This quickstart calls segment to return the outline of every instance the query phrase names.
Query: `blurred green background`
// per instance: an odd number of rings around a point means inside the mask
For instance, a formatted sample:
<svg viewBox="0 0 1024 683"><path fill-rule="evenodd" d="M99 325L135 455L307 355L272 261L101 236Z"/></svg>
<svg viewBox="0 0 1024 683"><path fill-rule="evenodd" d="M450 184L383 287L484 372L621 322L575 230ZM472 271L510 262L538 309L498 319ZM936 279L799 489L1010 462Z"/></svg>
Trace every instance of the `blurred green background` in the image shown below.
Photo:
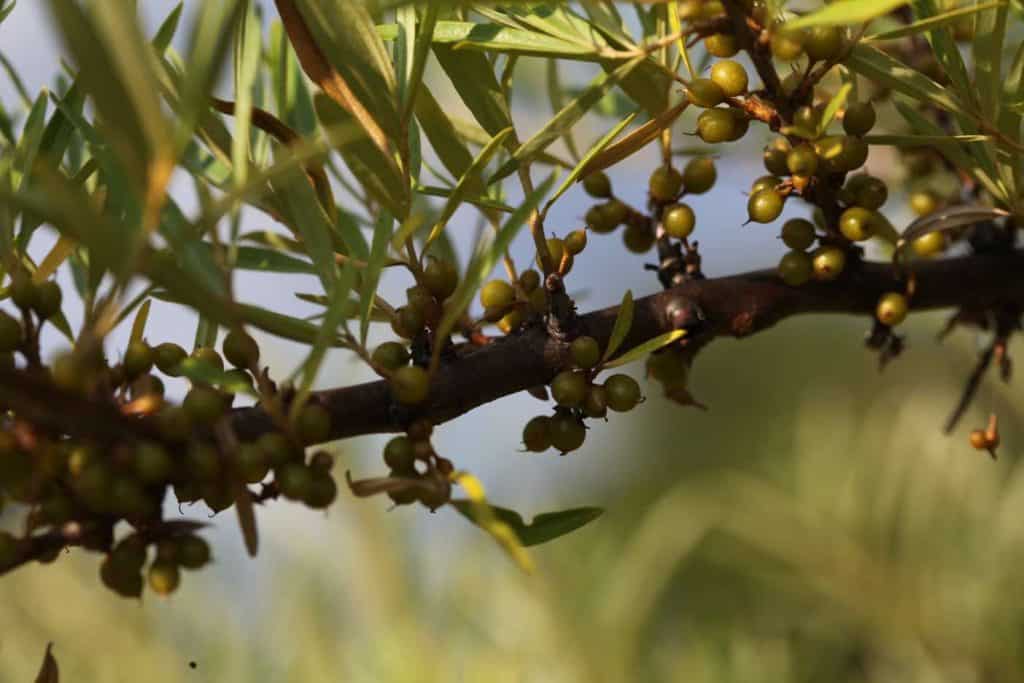
<svg viewBox="0 0 1024 683"><path fill-rule="evenodd" d="M960 429L945 438L939 428L971 366L976 340L964 332L941 347L931 339L942 318L931 314L907 327L909 351L881 374L861 344L864 321L835 317L802 317L748 341L716 343L698 358L692 386L711 412L678 408L653 393L643 410L593 431L584 450L565 458L514 453L511 448L473 454L476 470L541 465L549 482L520 491L516 481L491 487L529 513L557 503L602 505L606 515L579 532L533 550L539 571L526 577L490 542L449 509L432 516L421 508L389 510L385 500L355 501L345 495L327 516L272 505L262 516L265 544L258 560L244 559L232 515L216 518L215 567L186 577L181 590L170 600L122 601L97 585L98 560L73 550L52 565L21 570L0 582L0 681L30 681L50 640L67 681L118 681L1011 681L1024 679L1024 609L1019 601L1024 555L1024 485L1015 462L1020 429L1012 387L987 381ZM1000 414L1004 445L996 463L968 447L966 434L991 412ZM339 471L360 467L378 442L368 439L340 452ZM513 442L520 423L509 424L496 414L484 427Z"/></svg>

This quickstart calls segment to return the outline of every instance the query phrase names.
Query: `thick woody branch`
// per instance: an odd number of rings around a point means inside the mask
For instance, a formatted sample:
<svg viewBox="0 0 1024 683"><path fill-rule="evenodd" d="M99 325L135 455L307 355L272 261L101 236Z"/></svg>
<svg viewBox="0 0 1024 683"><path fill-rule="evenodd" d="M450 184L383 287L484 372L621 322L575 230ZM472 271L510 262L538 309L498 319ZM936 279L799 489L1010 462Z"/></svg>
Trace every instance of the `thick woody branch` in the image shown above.
<svg viewBox="0 0 1024 683"><path fill-rule="evenodd" d="M743 337L768 329L785 318L804 313L836 313L872 316L881 293L904 289L890 264L855 263L836 281L789 288L770 269L727 277L692 281L636 301L633 326L623 346L623 352L673 328L681 320L671 312L699 310L704 318L689 339L691 344L702 345L720 336ZM385 380L320 392L316 396L332 415L332 439L340 439L359 435L402 431L411 418L422 416L439 425L486 403L550 381L566 363L567 343L550 339L543 326L535 326L482 347L463 347L457 358L442 364L435 376L428 400L414 412L395 403ZM920 310L956 307L983 308L1024 303L1024 252L1018 251L920 263L914 266L916 285L911 309ZM612 307L579 316L579 331L606 344L619 309ZM234 424L241 437L252 437L272 428L271 420L258 408L236 410Z"/></svg>

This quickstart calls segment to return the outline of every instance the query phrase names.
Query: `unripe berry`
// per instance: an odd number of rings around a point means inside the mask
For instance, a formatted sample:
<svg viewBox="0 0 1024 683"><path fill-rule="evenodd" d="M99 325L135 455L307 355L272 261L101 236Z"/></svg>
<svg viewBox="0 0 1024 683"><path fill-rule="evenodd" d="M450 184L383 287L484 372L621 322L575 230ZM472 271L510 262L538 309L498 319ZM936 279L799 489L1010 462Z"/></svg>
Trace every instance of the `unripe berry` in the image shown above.
<svg viewBox="0 0 1024 683"><path fill-rule="evenodd" d="M5 352L11 352L16 350L21 344L23 335L21 325L17 319L6 313L0 310L0 351Z"/></svg>
<svg viewBox="0 0 1024 683"><path fill-rule="evenodd" d="M190 390L183 401L182 406L190 419L197 423L209 424L218 419L223 413L226 407L225 397L220 391L204 385L197 385Z"/></svg>
<svg viewBox="0 0 1024 683"><path fill-rule="evenodd" d="M714 108L703 111L699 116L697 122L697 134L706 143L715 144L734 140L739 126L739 122L729 109Z"/></svg>
<svg viewBox="0 0 1024 683"><path fill-rule="evenodd" d="M931 232L912 241L911 245L913 250L917 255L925 258L934 256L944 251L946 247L946 240L945 235L941 232Z"/></svg>
<svg viewBox="0 0 1024 683"><path fill-rule="evenodd" d="M583 251L587 244L587 235L585 229L578 229L568 234L564 241L567 248L570 254L577 255Z"/></svg>
<svg viewBox="0 0 1024 683"><path fill-rule="evenodd" d="M551 447L551 418L544 416L536 416L528 421L523 430L522 438L523 444L527 451L534 452L542 452Z"/></svg>
<svg viewBox="0 0 1024 683"><path fill-rule="evenodd" d="M248 484L257 484L265 479L271 467L271 462L267 453L255 442L240 444L234 455L236 468L243 481Z"/></svg>
<svg viewBox="0 0 1024 683"><path fill-rule="evenodd" d="M712 158L695 158L688 162L683 171L683 186L687 194L703 194L712 188L717 178L717 172Z"/></svg>
<svg viewBox="0 0 1024 683"><path fill-rule="evenodd" d="M220 456L218 450L212 445L199 441L195 441L190 444L186 453L186 465L192 478L203 481L211 481L217 478L220 472Z"/></svg>
<svg viewBox="0 0 1024 683"><path fill-rule="evenodd" d="M209 546L203 539L193 535L185 535L175 539L176 549L176 557L178 564L187 569L198 569L209 563L211 555Z"/></svg>
<svg viewBox="0 0 1024 683"><path fill-rule="evenodd" d="M845 210L841 215L839 221L839 229L846 238L852 241L863 241L869 239L875 234L877 217L876 213L860 207L852 207Z"/></svg>
<svg viewBox="0 0 1024 683"><path fill-rule="evenodd" d="M635 223L629 225L623 234L623 243L630 252L640 254L645 253L652 248L656 240L655 232L647 226L639 223Z"/></svg>
<svg viewBox="0 0 1024 683"><path fill-rule="evenodd" d="M151 348L144 340L138 340L130 343L125 352L122 364L126 376L131 379L149 371L153 363L153 353Z"/></svg>
<svg viewBox="0 0 1024 683"><path fill-rule="evenodd" d="M609 198L612 194L611 182L605 173L599 171L590 174L583 179L583 186L586 193L592 197L599 198Z"/></svg>
<svg viewBox="0 0 1024 683"><path fill-rule="evenodd" d="M166 375L171 376L177 376L177 369L180 364L187 356L187 352L181 346L168 342L157 345L153 350L153 357L154 363L159 370Z"/></svg>
<svg viewBox="0 0 1024 683"><path fill-rule="evenodd" d="M309 492L313 478L312 470L300 463L288 463L275 470L275 481L282 495L291 500L303 500Z"/></svg>
<svg viewBox="0 0 1024 683"><path fill-rule="evenodd" d="M906 317L909 307L908 301L903 294L895 292L891 292L883 295L879 301L876 310L876 315L879 321L886 325L891 326L899 325Z"/></svg>
<svg viewBox="0 0 1024 683"><path fill-rule="evenodd" d="M816 238L814 225L810 221L800 218L795 218L786 221L782 228L781 237L785 245L791 249L799 251L804 251L810 247L814 242Z"/></svg>
<svg viewBox="0 0 1024 683"><path fill-rule="evenodd" d="M48 319L60 312L62 301L62 291L55 281L47 281L37 285L36 299L34 309L38 316L42 319Z"/></svg>
<svg viewBox="0 0 1024 683"><path fill-rule="evenodd" d="M804 45L805 35L802 31L788 30L783 29L774 33L771 37L770 45L773 56L782 61L793 61L799 58L804 52Z"/></svg>
<svg viewBox="0 0 1024 683"><path fill-rule="evenodd" d="M843 48L843 38L840 28L833 26L815 26L807 32L804 42L804 48L810 59L816 61L832 60L838 56Z"/></svg>
<svg viewBox="0 0 1024 683"><path fill-rule="evenodd" d="M423 284L437 300L444 301L454 292L458 285L458 273L454 265L449 261L431 257L423 273Z"/></svg>
<svg viewBox="0 0 1024 683"><path fill-rule="evenodd" d="M282 432L267 432L259 437L256 442L257 446L266 454L270 466L275 468L302 456L302 450L297 448Z"/></svg>
<svg viewBox="0 0 1024 683"><path fill-rule="evenodd" d="M872 105L868 102L862 102L850 105L846 110L842 120L844 130L850 135L857 136L862 136L869 132L875 124L876 120L876 114Z"/></svg>
<svg viewBox="0 0 1024 683"><path fill-rule="evenodd" d="M692 103L697 106L707 108L711 108L716 106L724 100L725 94L722 88L717 83L710 79L704 78L698 78L691 81L686 87L687 96Z"/></svg>
<svg viewBox="0 0 1024 683"><path fill-rule="evenodd" d="M519 284L526 293L532 292L538 288L540 284L540 275L536 270L528 269L519 274Z"/></svg>
<svg viewBox="0 0 1024 683"><path fill-rule="evenodd" d="M613 223L603 208L604 205L596 204L588 209L584 219L588 227L595 232L601 234L606 234L612 232L618 225L618 223Z"/></svg>
<svg viewBox="0 0 1024 683"><path fill-rule="evenodd" d="M601 205L601 210L604 214L607 222L612 225L609 231L617 227L625 221L629 213L629 209L622 201L615 199L611 199Z"/></svg>
<svg viewBox="0 0 1024 683"><path fill-rule="evenodd" d="M570 408L579 407L583 402L586 396L588 384L586 377L582 374L568 370L558 373L551 383L551 391L552 397L559 405Z"/></svg>
<svg viewBox="0 0 1024 683"><path fill-rule="evenodd" d="M920 191L911 194L909 199L911 211L918 216L924 216L933 213L938 207L939 203L938 199L934 193L927 191Z"/></svg>
<svg viewBox="0 0 1024 683"><path fill-rule="evenodd" d="M813 270L811 257L803 251L794 250L786 253L781 259L778 266L778 272L780 277L787 285L794 286L800 286L810 280Z"/></svg>
<svg viewBox="0 0 1024 683"><path fill-rule="evenodd" d="M134 469L140 480L146 484L157 484L168 480L172 473L174 464L171 458L163 447L157 443L151 442L143 442L136 447L135 454Z"/></svg>
<svg viewBox="0 0 1024 683"><path fill-rule="evenodd" d="M18 271L12 278L9 292L12 300L15 305L22 309L28 310L34 308L37 302L38 290L30 275L24 271Z"/></svg>
<svg viewBox="0 0 1024 683"><path fill-rule="evenodd" d="M764 166L769 172L775 176L779 176L786 175L789 171L787 161L788 154L790 150L790 145L783 137L765 147L763 155Z"/></svg>
<svg viewBox="0 0 1024 683"><path fill-rule="evenodd" d="M589 369L595 367L600 360L600 348L597 341L593 337L585 336L575 338L570 346L570 351L574 364L578 367L584 369Z"/></svg>
<svg viewBox="0 0 1024 683"><path fill-rule="evenodd" d="M303 406L298 416L295 427L297 437L301 443L309 445L329 441L331 429L331 416L327 409L320 404L311 402Z"/></svg>
<svg viewBox="0 0 1024 683"><path fill-rule="evenodd" d="M683 239L689 236L693 231L695 224L695 216L693 210L686 204L682 203L666 207L662 217L662 223L666 233L671 236L678 239Z"/></svg>
<svg viewBox="0 0 1024 683"><path fill-rule="evenodd" d="M746 92L748 85L748 78L747 73L743 66L733 60L722 60L713 65L711 71L711 80L720 87L726 97L734 97Z"/></svg>
<svg viewBox="0 0 1024 683"><path fill-rule="evenodd" d="M413 338L422 331L425 325L425 320L421 311L415 307L409 306L401 306L395 312L395 318L392 322L392 328L395 333L404 338L409 339Z"/></svg>
<svg viewBox="0 0 1024 683"><path fill-rule="evenodd" d="M588 390L584 403L582 407L585 415L592 418L603 418L606 416L608 407L608 391L604 386L596 385L591 385Z"/></svg>
<svg viewBox="0 0 1024 683"><path fill-rule="evenodd" d="M412 473L415 459L413 445L413 441L405 436L398 436L391 439L386 445L384 450L383 457L385 464L392 470L403 473Z"/></svg>
<svg viewBox="0 0 1024 683"><path fill-rule="evenodd" d="M210 365L219 370L224 370L224 363L222 358L212 347L196 347L192 353L192 357L199 361Z"/></svg>
<svg viewBox="0 0 1024 683"><path fill-rule="evenodd" d="M815 279L822 281L828 281L836 279L842 272L845 266L846 256L844 251L834 246L824 246L816 250L812 255L812 260Z"/></svg>
<svg viewBox="0 0 1024 683"><path fill-rule="evenodd" d="M559 412L550 419L550 433L552 446L564 454L578 449L584 442L586 435L586 430L582 422L570 413L566 412Z"/></svg>
<svg viewBox="0 0 1024 683"><path fill-rule="evenodd" d="M751 221L762 223L769 223L775 220L781 214L783 207L784 199L780 193L774 190L765 189L767 190L761 190L751 195L748 201L748 216Z"/></svg>
<svg viewBox="0 0 1024 683"><path fill-rule="evenodd" d="M165 561L157 560L150 567L148 571L147 577L150 588L158 595L165 596L174 592L180 584L180 573L177 565L173 563Z"/></svg>
<svg viewBox="0 0 1024 683"><path fill-rule="evenodd" d="M422 403L428 397L430 386L428 372L419 366L405 366L394 372L390 380L392 392L396 400L403 404L410 405Z"/></svg>
<svg viewBox="0 0 1024 683"><path fill-rule="evenodd" d="M260 350L255 340L243 331L232 330L225 337L222 344L223 357L235 367L246 369L256 366L260 355Z"/></svg>
<svg viewBox="0 0 1024 683"><path fill-rule="evenodd" d="M798 146L791 150L787 156L786 162L788 171L794 176L809 177L813 175L817 171L818 163L818 158L812 146L806 144Z"/></svg>
<svg viewBox="0 0 1024 683"><path fill-rule="evenodd" d="M307 506L313 509L324 509L328 507L336 500L338 491L336 483L329 473L324 471L314 471L310 485L303 500Z"/></svg>
<svg viewBox="0 0 1024 683"><path fill-rule="evenodd" d="M734 35L724 34L714 34L705 38L705 47L710 55L721 58L728 58L736 55L739 50L738 42Z"/></svg>
<svg viewBox="0 0 1024 683"><path fill-rule="evenodd" d="M668 202L674 200L679 194L682 188L683 179L681 174L677 170L670 166L659 166L652 174L649 179L649 193L652 199L659 202Z"/></svg>
<svg viewBox="0 0 1024 683"><path fill-rule="evenodd" d="M641 401L641 392L638 383L630 376L623 374L614 374L605 381L603 386L607 392L607 403L609 408L618 412L625 412L634 408Z"/></svg>

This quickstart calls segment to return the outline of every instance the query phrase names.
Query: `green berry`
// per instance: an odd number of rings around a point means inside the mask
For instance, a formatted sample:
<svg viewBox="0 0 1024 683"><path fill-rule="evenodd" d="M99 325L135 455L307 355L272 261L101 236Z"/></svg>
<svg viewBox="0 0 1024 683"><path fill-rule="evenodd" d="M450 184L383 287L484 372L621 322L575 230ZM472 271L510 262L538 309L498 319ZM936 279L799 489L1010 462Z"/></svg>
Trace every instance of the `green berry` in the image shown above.
<svg viewBox="0 0 1024 683"><path fill-rule="evenodd" d="M255 340L250 336L242 331L232 330L225 337L222 344L223 357L232 365L238 368L248 369L257 366L260 354L259 348Z"/></svg>
<svg viewBox="0 0 1024 683"><path fill-rule="evenodd" d="M736 108L730 108L726 110L733 120L733 127L732 134L728 137L727 141L736 141L741 139L749 130L750 120L747 115L742 109Z"/></svg>
<svg viewBox="0 0 1024 683"><path fill-rule="evenodd" d="M38 285L34 310L41 319L48 319L60 312L62 301L62 291L55 281L47 281Z"/></svg>
<svg viewBox="0 0 1024 683"><path fill-rule="evenodd" d="M672 237L679 239L685 239L692 233L695 225L695 216L693 210L686 204L682 203L666 207L662 217L662 222L666 233Z"/></svg>
<svg viewBox="0 0 1024 683"><path fill-rule="evenodd" d="M843 189L843 198L851 204L871 210L877 210L887 201L888 191L886 184L881 180L865 173L849 177Z"/></svg>
<svg viewBox="0 0 1024 683"><path fill-rule="evenodd" d="M338 492L337 484L328 472L320 471L315 471L305 496L303 500L307 506L313 509L326 509L336 500Z"/></svg>
<svg viewBox="0 0 1024 683"><path fill-rule="evenodd" d="M308 495L313 479L313 471L303 464L295 463L288 463L275 470L275 481L280 492L287 498L293 500L303 500Z"/></svg>
<svg viewBox="0 0 1024 683"><path fill-rule="evenodd" d="M203 385L197 385L190 390L183 401L182 406L190 419L196 423L209 424L217 420L224 413L226 406L224 394L214 388Z"/></svg>
<svg viewBox="0 0 1024 683"><path fill-rule="evenodd" d="M580 406L586 397L588 382L583 374L567 370L559 373L553 380L551 384L551 391L552 397L559 405L572 408Z"/></svg>
<svg viewBox="0 0 1024 683"><path fill-rule="evenodd" d="M122 597L137 598L141 595L143 587L143 581L141 570L127 571L117 566L113 561L112 557L108 557L101 563L100 572L101 581L104 585Z"/></svg>
<svg viewBox="0 0 1024 683"><path fill-rule="evenodd" d="M623 242L629 251L640 254L648 252L653 247L656 240L655 232L647 226L639 223L635 223L629 225L623 233Z"/></svg>
<svg viewBox="0 0 1024 683"><path fill-rule="evenodd" d="M224 370L224 362L221 356L212 347L198 347L193 350L191 356L196 360L214 367L219 370Z"/></svg>
<svg viewBox="0 0 1024 683"><path fill-rule="evenodd" d="M130 343L125 352L122 364L126 376L130 379L137 377L147 372L151 369L153 362L153 354L152 349L144 340L138 340Z"/></svg>
<svg viewBox="0 0 1024 683"><path fill-rule="evenodd" d="M393 438L386 444L383 455L385 464L392 470L403 473L412 473L415 460L413 441L405 436L398 436Z"/></svg>
<svg viewBox="0 0 1024 683"><path fill-rule="evenodd" d="M779 262L778 269L779 276L787 285L794 286L799 286L807 282L812 277L813 269L811 257L803 251L794 250L786 253Z"/></svg>
<svg viewBox="0 0 1024 683"><path fill-rule="evenodd" d="M320 404L311 402L303 406L297 418L296 435L302 444L316 444L328 441L331 433L331 416L327 409Z"/></svg>
<svg viewBox="0 0 1024 683"><path fill-rule="evenodd" d="M912 192L909 199L910 207L913 213L918 216L923 216L928 215L936 211L939 205L938 197L933 193L929 191Z"/></svg>
<svg viewBox="0 0 1024 683"><path fill-rule="evenodd" d="M766 189L757 192L751 195L748 201L748 216L751 221L762 223L769 223L773 221L781 214L784 203L784 199L780 193L774 190Z"/></svg>
<svg viewBox="0 0 1024 683"><path fill-rule="evenodd" d="M794 125L812 133L816 131L820 121L820 117L819 113L814 107L808 106L799 107L794 113L793 120Z"/></svg>
<svg viewBox="0 0 1024 683"><path fill-rule="evenodd" d="M534 292L540 285L540 275L536 270L528 269L519 274L519 284L526 293Z"/></svg>
<svg viewBox="0 0 1024 683"><path fill-rule="evenodd" d="M724 100L725 94L722 87L712 80L705 78L698 78L691 81L686 87L687 96L692 103L697 106L707 108L711 108L716 106Z"/></svg>
<svg viewBox="0 0 1024 683"><path fill-rule="evenodd" d="M679 194L682 188L683 181L683 177L677 170L670 166L659 166L652 174L649 179L649 193L652 199L658 202L668 202L674 200Z"/></svg>
<svg viewBox="0 0 1024 683"><path fill-rule="evenodd" d="M914 253L921 257L927 258L932 257L943 252L946 248L946 240L945 235L941 232L931 232L912 241L911 245Z"/></svg>
<svg viewBox="0 0 1024 683"><path fill-rule="evenodd" d="M775 190L782 182L780 178L770 175L758 177L751 186L751 195L755 194L763 190Z"/></svg>
<svg viewBox="0 0 1024 683"><path fill-rule="evenodd" d="M221 469L219 451L211 444L200 441L193 441L186 452L186 463L188 471L192 478L202 481L211 481L217 478Z"/></svg>
<svg viewBox="0 0 1024 683"><path fill-rule="evenodd" d="M394 396L401 404L412 405L422 403L428 397L430 386L428 372L419 366L405 366L394 372L391 378L391 388Z"/></svg>
<svg viewBox="0 0 1024 683"><path fill-rule="evenodd" d="M804 251L812 245L816 238L814 225L809 220L798 218L794 218L785 222L782 228L781 236L785 245L791 249L799 251Z"/></svg>
<svg viewBox="0 0 1024 683"><path fill-rule="evenodd" d="M12 281L10 287L10 296L15 305L24 310L34 309L37 303L38 289L28 272L20 271L12 277Z"/></svg>
<svg viewBox="0 0 1024 683"><path fill-rule="evenodd" d="M165 405L156 416L156 423L161 436L165 439L176 442L187 440L191 433L191 420L186 410L181 406Z"/></svg>
<svg viewBox="0 0 1024 683"><path fill-rule="evenodd" d="M372 355L373 362L389 371L393 371L407 364L410 358L409 354L406 348L403 344L396 342L384 342L375 349Z"/></svg>
<svg viewBox="0 0 1024 683"><path fill-rule="evenodd" d="M612 194L611 182L605 173L599 171L590 174L583 179L583 186L586 193L592 197L597 198L609 198Z"/></svg>
<svg viewBox="0 0 1024 683"><path fill-rule="evenodd" d="M802 31L788 30L784 29L774 33L771 37L770 45L771 51L774 57L782 61L793 61L799 58L804 52L804 47L805 35Z"/></svg>
<svg viewBox="0 0 1024 683"><path fill-rule="evenodd" d="M481 304L486 308L504 309L513 303L515 299L515 291L512 285L505 281L501 280L491 280L481 288L479 296Z"/></svg>
<svg viewBox="0 0 1024 683"><path fill-rule="evenodd" d="M147 517L151 509L151 502L139 482L129 477L117 477L111 483L109 504L112 510L120 516L127 518L138 518Z"/></svg>
<svg viewBox="0 0 1024 683"><path fill-rule="evenodd" d="M559 412L549 420L550 432L552 446L564 454L578 449L583 444L586 434L586 429L580 420L568 412Z"/></svg>
<svg viewBox="0 0 1024 683"><path fill-rule="evenodd" d="M903 294L895 292L891 292L883 295L879 301L876 310L876 315L879 321L888 326L892 326L899 325L906 317L908 312L909 306L907 299Z"/></svg>
<svg viewBox="0 0 1024 683"><path fill-rule="evenodd" d="M592 418L602 418L606 416L608 407L608 391L604 386L596 385L591 385L588 390L587 395L584 401L583 408L585 415Z"/></svg>
<svg viewBox="0 0 1024 683"><path fill-rule="evenodd" d="M593 337L585 336L575 338L570 345L570 351L574 364L578 367L584 369L589 369L595 367L600 360L601 351L597 341Z"/></svg>
<svg viewBox="0 0 1024 683"><path fill-rule="evenodd" d="M208 564L211 558L210 546L200 537L192 535L185 535L175 539L176 549L176 557L178 564L187 569L198 569Z"/></svg>
<svg viewBox="0 0 1024 683"><path fill-rule="evenodd" d="M878 216L875 212L861 207L852 207L845 210L841 215L839 221L840 232L848 239L852 241L863 241L869 239L875 234Z"/></svg>
<svg viewBox="0 0 1024 683"><path fill-rule="evenodd" d="M395 333L404 338L409 339L413 338L422 331L425 325L425 320L422 312L418 309L412 306L401 306L395 312L395 318L392 322L392 328Z"/></svg>
<svg viewBox="0 0 1024 683"><path fill-rule="evenodd" d="M439 301L444 301L454 292L458 285L458 273L454 264L449 261L431 257L423 273L423 284L433 295Z"/></svg>
<svg viewBox="0 0 1024 683"><path fill-rule="evenodd" d="M850 135L857 136L862 136L869 132L875 124L876 120L876 114L872 105L868 102L851 104L845 111L842 121L844 130Z"/></svg>
<svg viewBox="0 0 1024 683"><path fill-rule="evenodd" d="M734 35L724 34L714 34L705 38L705 47L709 54L721 58L728 58L736 55L739 50L738 42Z"/></svg>
<svg viewBox="0 0 1024 683"><path fill-rule="evenodd" d="M170 477L173 471L174 464L167 452L160 444L152 442L144 442L139 444L135 450L134 470L137 475L144 484L155 484L167 481Z"/></svg>
<svg viewBox="0 0 1024 683"><path fill-rule="evenodd" d="M816 61L832 60L838 57L843 48L843 38L840 28L833 26L815 26L807 32L804 42L804 49L811 60Z"/></svg>
<svg viewBox="0 0 1024 683"><path fill-rule="evenodd" d="M812 146L804 144L793 148L789 153L786 160L787 168L792 175L802 177L810 177L816 172L818 165L818 157Z"/></svg>
<svg viewBox="0 0 1024 683"><path fill-rule="evenodd" d="M713 144L731 141L736 133L737 121L728 109L708 109L700 113L697 122L697 135L705 142Z"/></svg>
<svg viewBox="0 0 1024 683"><path fill-rule="evenodd" d="M717 172L712 158L695 158L688 162L683 171L683 185L687 194L703 194L712 188L717 178Z"/></svg>
<svg viewBox="0 0 1024 683"><path fill-rule="evenodd" d="M170 342L166 342L158 345L153 349L153 357L154 363L159 370L166 375L171 376L178 376L177 368L180 364L187 356L185 349L178 345Z"/></svg>
<svg viewBox="0 0 1024 683"><path fill-rule="evenodd" d="M551 418L544 416L536 416L528 421L523 430L522 438L523 444L527 451L534 452L542 452L551 447Z"/></svg>
<svg viewBox="0 0 1024 683"><path fill-rule="evenodd" d="M730 60L722 60L713 65L711 71L711 80L720 87L726 97L735 97L746 92L748 85L748 76L744 67L737 62Z"/></svg>
<svg viewBox="0 0 1024 683"><path fill-rule="evenodd" d="M7 352L12 352L18 349L21 344L23 335L21 325L17 319L6 313L0 310L0 351Z"/></svg>
<svg viewBox="0 0 1024 683"><path fill-rule="evenodd" d="M563 240L559 238L553 237L546 240L547 249L552 261L552 267L556 270L561 269L563 258L565 261L565 272L571 270L574 260L572 253L568 251ZM536 258L536 263L539 268L543 268L539 253Z"/></svg>
<svg viewBox="0 0 1024 683"><path fill-rule="evenodd" d="M834 246L823 246L816 250L812 255L813 274L815 279L822 281L830 281L836 279L842 272L845 267L846 259L846 255L844 251Z"/></svg>
<svg viewBox="0 0 1024 683"><path fill-rule="evenodd" d="M835 173L849 172L858 168L864 164L868 156L868 145L860 138L849 136L827 136L813 143L818 154L820 161L826 172Z"/></svg>
<svg viewBox="0 0 1024 683"><path fill-rule="evenodd" d="M234 454L236 468L243 481L248 484L257 484L265 479L271 467L271 462L267 453L255 442L241 443Z"/></svg>
<svg viewBox="0 0 1024 683"><path fill-rule="evenodd" d="M266 454L269 463L271 467L278 467L301 456L301 449L298 449L288 438L284 433L276 432L268 432L260 436L256 442L257 446Z"/></svg>
<svg viewBox="0 0 1024 683"><path fill-rule="evenodd" d="M605 205L595 204L588 209L584 219L588 227L595 232L601 234L606 234L612 232L618 225L618 223L613 223L607 214L603 209Z"/></svg>
<svg viewBox="0 0 1024 683"><path fill-rule="evenodd" d="M150 566L147 576L147 580L150 587L156 594L163 596L169 595L175 591L180 583L180 573L177 565L173 563L165 561L157 560Z"/></svg>
<svg viewBox="0 0 1024 683"><path fill-rule="evenodd" d="M566 237L564 241L569 253L573 255L577 255L583 251L587 244L587 237L586 230L582 229L578 229L570 233Z"/></svg>
<svg viewBox="0 0 1024 683"><path fill-rule="evenodd" d="M767 146L764 151L763 156L764 167L774 176L780 176L788 174L789 171L787 161L790 145L785 139L781 138L779 140Z"/></svg>
<svg viewBox="0 0 1024 683"><path fill-rule="evenodd" d="M618 412L625 412L633 409L641 401L641 393L639 385L632 377L624 374L615 374L606 379L603 386L607 392L607 403L609 408Z"/></svg>

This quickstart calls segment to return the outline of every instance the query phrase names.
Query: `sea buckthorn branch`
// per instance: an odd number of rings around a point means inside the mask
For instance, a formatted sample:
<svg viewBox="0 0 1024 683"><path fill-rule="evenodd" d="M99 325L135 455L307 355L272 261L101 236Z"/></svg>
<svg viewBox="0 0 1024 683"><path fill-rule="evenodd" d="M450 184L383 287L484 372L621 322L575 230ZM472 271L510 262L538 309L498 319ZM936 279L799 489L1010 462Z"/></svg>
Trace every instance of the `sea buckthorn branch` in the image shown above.
<svg viewBox="0 0 1024 683"><path fill-rule="evenodd" d="M330 441L366 434L403 432L411 419L423 417L438 425L499 398L549 382L567 362L568 344L552 339L543 325L534 325L484 346L460 345L453 358L441 364L432 382L427 400L413 409L397 405L386 380L318 392L314 395L331 416ZM873 316L880 296L894 287L898 279L890 264L864 262L852 265L833 282L812 282L800 287L788 287L772 269L725 277L690 281L635 301L633 325L620 351L624 352L675 327L669 313L681 303L699 308L705 318L694 326L686 344L702 345L718 337L745 337L766 330L785 318L806 313L836 313ZM955 308L985 309L1024 303L1024 250L997 254L982 254L915 264L916 289L912 301L912 310ZM611 307L578 316L579 333L595 338L602 347L607 344L619 307ZM262 408L237 408L232 417L238 436L249 440L274 428Z"/></svg>

